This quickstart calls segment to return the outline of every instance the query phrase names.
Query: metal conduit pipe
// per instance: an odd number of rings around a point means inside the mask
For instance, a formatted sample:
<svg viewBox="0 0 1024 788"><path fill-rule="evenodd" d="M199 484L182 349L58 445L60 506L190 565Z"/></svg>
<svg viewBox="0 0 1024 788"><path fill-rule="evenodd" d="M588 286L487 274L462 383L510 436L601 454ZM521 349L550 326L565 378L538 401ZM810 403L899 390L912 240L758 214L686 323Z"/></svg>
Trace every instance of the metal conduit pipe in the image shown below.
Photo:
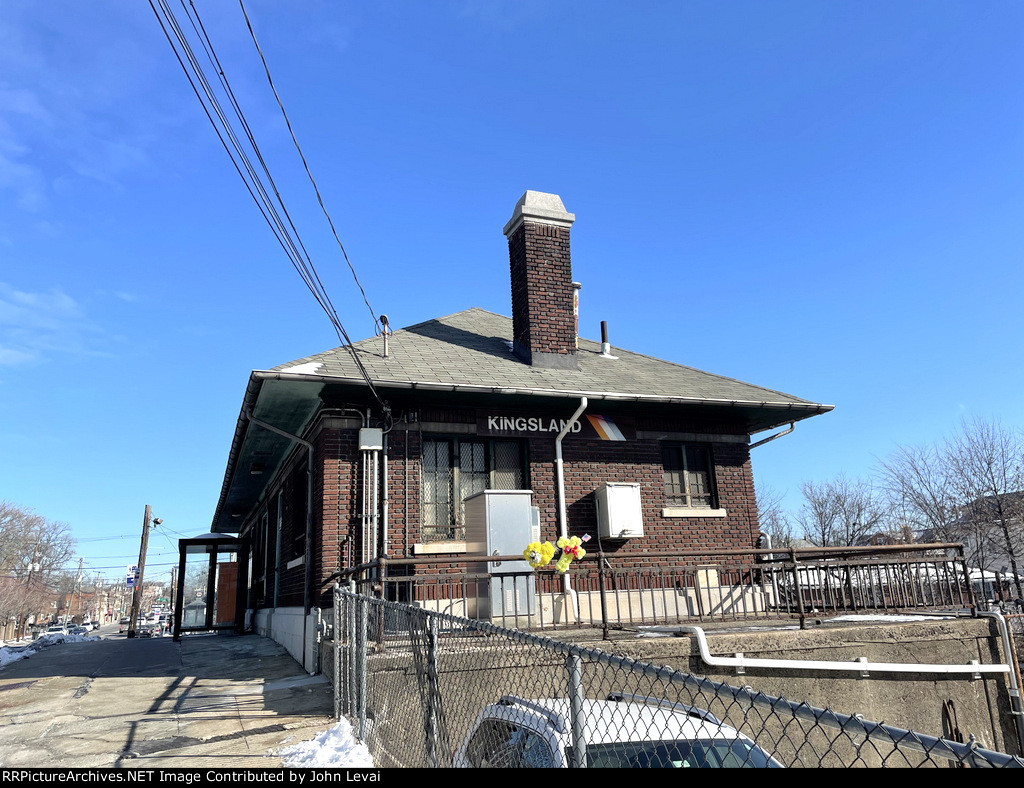
<svg viewBox="0 0 1024 788"><path fill-rule="evenodd" d="M564 477L562 450L562 441L578 420L588 405L588 397L581 397L580 404L577 410L558 434L555 440L555 466L557 483L559 528L559 537L568 538L567 523L567 510L565 498ZM570 576L567 571L563 576L563 591L568 595L572 594ZM578 612L574 598L573 603L574 614Z"/></svg>
<svg viewBox="0 0 1024 788"><path fill-rule="evenodd" d="M752 658L739 655L732 657L718 657L711 655L703 628L694 626L672 627L673 632L684 632L696 636L701 660L709 666L734 668L742 670L748 668L764 668L821 671L855 672L863 674L870 672L957 675L994 674L1005 673L1011 675L1011 686L1015 683L1012 678L1013 669L1007 664L948 664L868 662L865 657L852 661L834 661Z"/></svg>
<svg viewBox="0 0 1024 788"><path fill-rule="evenodd" d="M1001 613L994 611L990 612L979 612L978 616L991 618L996 621L1002 643L1005 658L1012 661L1014 669L1009 672L1009 693L1012 713L1018 738L1018 746L1022 755L1024 755L1024 704L1021 696L1019 671L1015 657L1015 651L1012 639L1005 619Z"/></svg>
<svg viewBox="0 0 1024 788"><path fill-rule="evenodd" d="M389 511L388 488L388 437L386 431L382 438L382 450L381 454L382 460L381 489L381 516L382 542L381 553L384 557L388 555L388 523Z"/></svg>
<svg viewBox="0 0 1024 788"><path fill-rule="evenodd" d="M377 557L377 551L379 548L379 526L380 522L379 515L379 452L374 450L369 453L371 457L371 490L372 494L370 518L371 522L371 559Z"/></svg>
<svg viewBox="0 0 1024 788"><path fill-rule="evenodd" d="M364 451L365 490L366 494L365 503L365 511L363 525L363 552L362 563L370 562L374 558L373 543L373 480L371 451Z"/></svg>

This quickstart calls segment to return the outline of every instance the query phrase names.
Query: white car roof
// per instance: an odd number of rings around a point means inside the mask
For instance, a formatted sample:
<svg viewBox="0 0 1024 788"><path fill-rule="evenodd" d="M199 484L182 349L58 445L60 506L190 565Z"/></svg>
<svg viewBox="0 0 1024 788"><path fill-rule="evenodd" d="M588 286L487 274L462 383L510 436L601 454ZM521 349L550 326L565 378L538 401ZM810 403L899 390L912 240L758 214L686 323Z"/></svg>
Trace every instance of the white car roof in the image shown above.
<svg viewBox="0 0 1024 788"><path fill-rule="evenodd" d="M686 713L655 705L632 701L613 701L583 700L584 737L589 743L596 744L612 742L693 739L748 740L742 734L727 725L697 718ZM536 718L539 712L524 705L494 705L489 710L503 709L499 715L492 712L489 716L526 723L528 719ZM571 724L570 708L568 699L530 699L528 702L559 715L567 729Z"/></svg>

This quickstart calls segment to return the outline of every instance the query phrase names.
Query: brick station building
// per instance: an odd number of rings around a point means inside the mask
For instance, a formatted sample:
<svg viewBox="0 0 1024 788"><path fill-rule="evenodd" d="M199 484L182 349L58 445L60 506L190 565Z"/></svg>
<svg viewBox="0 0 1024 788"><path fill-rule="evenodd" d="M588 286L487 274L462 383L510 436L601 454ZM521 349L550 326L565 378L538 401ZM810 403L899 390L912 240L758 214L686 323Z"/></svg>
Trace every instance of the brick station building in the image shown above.
<svg viewBox="0 0 1024 788"><path fill-rule="evenodd" d="M541 540L595 533L597 491L609 482L638 485L644 538L605 539L602 548L626 559L648 548L754 548L759 529L750 461L751 435L826 412L832 407L578 337L570 258L570 229L574 220L557 195L527 191L504 228L510 255L512 318L474 308L400 329L389 335L356 342L352 348L373 385L374 394L348 348L338 348L250 375L211 531L249 537L249 605L257 628L310 660L311 609L330 606L329 579L335 572L379 557L457 556L467 554L464 499L483 490L531 490L539 515ZM565 523L561 519L555 438L566 428L561 444Z"/></svg>

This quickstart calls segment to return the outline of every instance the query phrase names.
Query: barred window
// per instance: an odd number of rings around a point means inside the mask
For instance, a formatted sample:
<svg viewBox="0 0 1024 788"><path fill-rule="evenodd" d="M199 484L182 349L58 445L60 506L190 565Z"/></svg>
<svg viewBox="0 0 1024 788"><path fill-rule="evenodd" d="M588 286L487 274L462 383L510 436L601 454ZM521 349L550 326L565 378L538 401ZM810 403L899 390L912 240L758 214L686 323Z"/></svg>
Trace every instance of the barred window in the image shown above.
<svg viewBox="0 0 1024 788"><path fill-rule="evenodd" d="M525 448L520 440L493 440L470 438L430 438L423 440L422 484L423 542L464 539L464 499L486 489L524 489L527 483Z"/></svg>
<svg viewBox="0 0 1024 788"><path fill-rule="evenodd" d="M662 454L666 500L667 505L694 508L718 508L711 451L709 446L697 444L662 444Z"/></svg>

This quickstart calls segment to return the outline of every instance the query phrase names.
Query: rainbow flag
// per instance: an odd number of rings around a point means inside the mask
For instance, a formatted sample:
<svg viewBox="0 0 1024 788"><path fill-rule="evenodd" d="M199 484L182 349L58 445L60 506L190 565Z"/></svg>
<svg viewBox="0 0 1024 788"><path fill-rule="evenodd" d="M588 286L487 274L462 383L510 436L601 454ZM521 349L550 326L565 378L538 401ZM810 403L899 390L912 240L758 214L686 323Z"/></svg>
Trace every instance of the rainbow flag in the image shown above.
<svg viewBox="0 0 1024 788"><path fill-rule="evenodd" d="M586 417L598 435L602 440L619 441L626 441L627 439L613 421L607 417L587 414Z"/></svg>

